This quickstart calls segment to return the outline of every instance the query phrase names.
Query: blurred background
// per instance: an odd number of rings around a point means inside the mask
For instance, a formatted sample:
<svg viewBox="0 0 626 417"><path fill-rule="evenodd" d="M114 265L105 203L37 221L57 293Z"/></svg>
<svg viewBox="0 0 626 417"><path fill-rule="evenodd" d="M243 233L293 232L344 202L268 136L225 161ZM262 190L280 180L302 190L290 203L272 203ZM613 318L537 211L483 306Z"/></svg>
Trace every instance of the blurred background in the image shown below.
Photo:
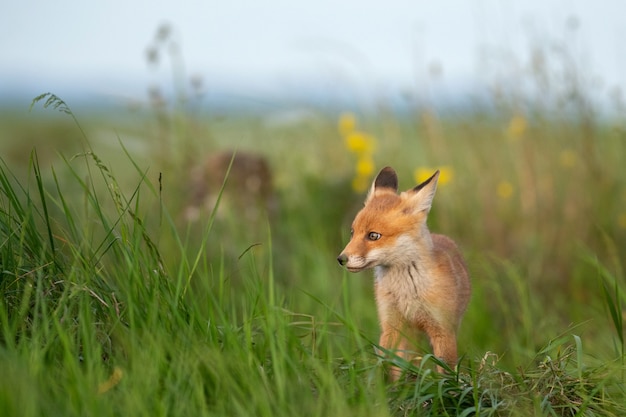
<svg viewBox="0 0 626 417"><path fill-rule="evenodd" d="M623 97L626 84L626 8L621 1L388 1L178 1L90 2L41 0L0 4L0 156L19 178L26 178L33 151L49 176L51 166L68 200L81 201L81 189L74 184L82 173L73 157L91 149L116 177L120 187L131 194L143 179L153 184L154 197L143 199L146 226L157 234L163 257L176 265L178 255L170 238L162 230L157 208L163 203L191 249L205 238L197 222L208 222L234 149L237 155L207 249L214 259L232 261L232 276L245 275L238 263L243 254L254 253L271 268L298 311L316 314L324 308L307 294L332 304L345 302L336 291L343 273L334 260L348 238L349 225L376 171L388 164L399 170L401 188L409 188L439 167L443 172L430 221L431 229L454 236L466 254L473 278L474 296L466 321L473 324L463 336L481 357L484 350L530 352L574 323L586 323L585 331L598 349L613 350L604 286L624 285L623 261L626 257L626 104ZM364 312L358 324L375 338L377 327L371 299L371 280L349 279L351 310ZM48 92L55 94L44 98L29 110L35 96Z"/></svg>
<svg viewBox="0 0 626 417"><path fill-rule="evenodd" d="M168 83L172 74L195 82L205 95L204 100L214 105L274 110L285 100L295 99L315 103L365 106L383 98L399 106L406 95L446 108L472 106L475 99L492 99L489 89L495 87L532 93L527 76L556 61L553 72L562 64L576 69L578 81L600 104L609 106L610 94L620 94L626 82L626 26L623 18L624 6L618 1L606 1L599 5L583 1L522 1L504 2L489 0L432 2L393 0L389 2L341 1L294 2L279 0L217 2L205 1L139 1L129 4L118 0L97 4L66 0L51 3L39 0L28 2L4 2L0 8L0 104L22 106L39 93L49 90L62 97L87 104L117 104L143 99L150 82ZM173 62L165 62L163 54L171 56Z"/></svg>

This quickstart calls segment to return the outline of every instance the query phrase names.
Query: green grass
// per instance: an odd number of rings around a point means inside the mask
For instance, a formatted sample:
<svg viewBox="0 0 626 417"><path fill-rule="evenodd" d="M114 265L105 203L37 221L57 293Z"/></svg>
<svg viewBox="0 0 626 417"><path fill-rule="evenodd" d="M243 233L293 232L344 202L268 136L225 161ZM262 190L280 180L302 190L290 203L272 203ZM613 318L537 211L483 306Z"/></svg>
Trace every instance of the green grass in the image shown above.
<svg viewBox="0 0 626 417"><path fill-rule="evenodd" d="M621 166L626 147L620 132L598 122L592 131L579 131L576 120L531 119L523 137L507 138L509 115L439 118L431 114L412 118L381 114L361 117L359 127L378 138L375 163L397 167L403 189L412 186L415 167L451 165L455 177L438 191L430 221L431 229L453 236L463 247L472 274L473 298L461 328L459 370L442 376L433 371L436 364L424 342L424 359L419 367L375 355L378 330L370 274L348 275L334 261L346 241L349 224L364 196L351 190L354 157L345 149L334 118L325 116L284 126L268 125L253 117L203 122L177 109L172 131L160 124L160 145L134 140L142 126L112 126L113 133L99 140L106 121L85 124L56 96L46 95L44 104L64 111L62 120L3 120L2 155L13 155L0 164L0 415L125 415L386 416L497 415L617 416L626 414L624 330L626 226L621 223L626 201L626 173ZM203 220L190 226L181 219L187 179L185 169L200 155L232 145L265 154L274 169L279 207L276 214L248 226L207 212ZM60 154L42 153L35 140L29 147L28 135L66 144ZM407 369L407 377L396 383L387 382L385 369L392 362ZM497 194L503 180L513 191L507 196ZM210 135L210 145L188 139Z"/></svg>

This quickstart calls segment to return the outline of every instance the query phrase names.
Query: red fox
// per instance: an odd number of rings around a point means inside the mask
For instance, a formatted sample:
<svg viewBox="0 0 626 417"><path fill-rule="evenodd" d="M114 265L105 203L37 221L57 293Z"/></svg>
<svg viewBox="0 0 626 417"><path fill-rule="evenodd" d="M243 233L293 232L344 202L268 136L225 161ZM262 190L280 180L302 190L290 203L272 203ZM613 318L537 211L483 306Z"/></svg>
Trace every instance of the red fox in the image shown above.
<svg viewBox="0 0 626 417"><path fill-rule="evenodd" d="M356 216L352 224L350 241L337 259L340 265L345 266L350 273L374 268L376 301L381 330L379 345L386 350L394 350L406 360L411 360L411 344L409 339L417 329L427 333L435 356L454 368L457 360L457 330L470 298L470 281L466 265L456 244L447 236L429 233L426 221L435 193L439 174L438 170L427 180L413 188L398 195L398 179L395 171L390 167L385 167L378 174L371 187L362 209ZM401 373L400 369L392 366L391 377L396 381Z"/></svg>

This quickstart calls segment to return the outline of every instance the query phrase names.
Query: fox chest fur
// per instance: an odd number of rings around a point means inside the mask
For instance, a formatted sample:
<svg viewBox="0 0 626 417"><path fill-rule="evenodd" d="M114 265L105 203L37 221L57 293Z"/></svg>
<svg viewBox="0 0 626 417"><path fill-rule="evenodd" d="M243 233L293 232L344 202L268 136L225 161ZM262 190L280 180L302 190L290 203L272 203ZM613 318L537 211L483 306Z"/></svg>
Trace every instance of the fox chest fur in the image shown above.
<svg viewBox="0 0 626 417"><path fill-rule="evenodd" d="M466 302L459 295L459 290L463 290L463 282L456 279L456 275L448 273L453 271L457 273L462 272L463 268L462 263L455 267L453 258L444 253L440 253L436 248L443 242L454 244L444 235L431 235L427 248L421 248L422 254L425 250L430 256L421 256L419 251L415 248L415 252L410 260L390 266L381 265L374 267L376 301L381 320L397 323L398 328L402 325L423 330L434 322L444 327L453 327L457 325L456 315L466 307ZM410 239L402 237L401 241Z"/></svg>

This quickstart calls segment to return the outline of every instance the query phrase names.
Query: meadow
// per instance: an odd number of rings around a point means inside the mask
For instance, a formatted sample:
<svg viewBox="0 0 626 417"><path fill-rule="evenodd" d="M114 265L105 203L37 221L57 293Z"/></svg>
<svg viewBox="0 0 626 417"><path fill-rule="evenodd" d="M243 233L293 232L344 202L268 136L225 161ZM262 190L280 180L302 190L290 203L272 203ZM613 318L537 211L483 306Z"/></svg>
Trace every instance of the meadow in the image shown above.
<svg viewBox="0 0 626 417"><path fill-rule="evenodd" d="M569 101L561 111L511 99L489 109L473 108L459 114L441 114L429 106L415 106L399 114L383 104L366 112L310 109L296 118L273 118L256 114L207 114L190 110L187 102L125 110L125 117L86 113L50 93L34 101L32 110L1 115L0 144L0 412L3 416L74 415L116 415L395 416L488 415L615 416L626 415L626 380L624 328L626 236L626 127L622 118L599 118L583 101ZM426 340L422 341L423 362L418 366L376 355L378 328L370 272L349 275L335 261L349 236L350 224L376 171L390 164L399 172L400 188L407 189L438 168L443 172L429 221L431 230L452 236L464 250L474 291L460 331L458 371L438 375ZM275 207L248 221L237 209L219 211L219 205L248 191L230 187L228 177L216 194L215 203L190 222L183 215L189 202L191 167L224 148L264 156L272 170ZM392 361L406 370L406 377L392 384L384 371Z"/></svg>

